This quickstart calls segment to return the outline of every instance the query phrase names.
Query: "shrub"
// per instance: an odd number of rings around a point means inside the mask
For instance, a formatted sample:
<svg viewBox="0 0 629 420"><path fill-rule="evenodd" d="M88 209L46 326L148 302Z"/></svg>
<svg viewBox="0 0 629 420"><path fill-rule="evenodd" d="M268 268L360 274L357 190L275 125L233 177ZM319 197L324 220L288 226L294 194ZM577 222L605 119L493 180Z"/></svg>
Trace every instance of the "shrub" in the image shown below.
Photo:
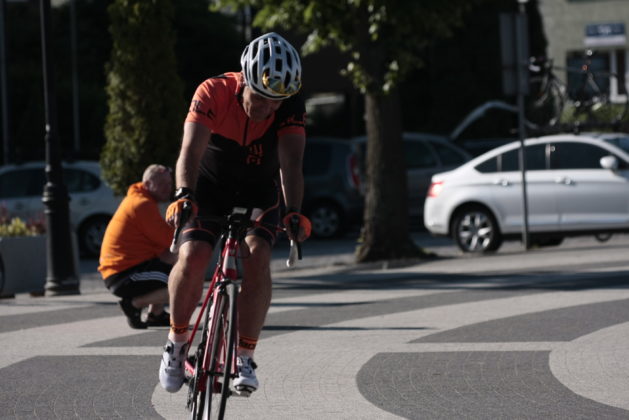
<svg viewBox="0 0 629 420"><path fill-rule="evenodd" d="M182 125L187 109L183 96L183 84L177 73L177 65L174 50L175 35L172 27L173 11L171 0L115 0L107 7L111 21L110 30L113 42L110 61L107 65L107 92L109 111L106 119L105 130L106 143L100 157L103 177L117 194L125 194L129 185L139 180L148 164L157 163L173 166L177 157L181 140Z"/></svg>

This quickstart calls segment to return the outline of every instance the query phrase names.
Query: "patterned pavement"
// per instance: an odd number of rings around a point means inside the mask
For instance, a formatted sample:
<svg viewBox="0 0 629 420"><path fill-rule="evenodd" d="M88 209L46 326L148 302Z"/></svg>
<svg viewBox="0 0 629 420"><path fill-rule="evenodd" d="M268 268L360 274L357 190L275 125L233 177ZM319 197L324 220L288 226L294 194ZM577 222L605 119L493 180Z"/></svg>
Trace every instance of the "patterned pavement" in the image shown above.
<svg viewBox="0 0 629 420"><path fill-rule="evenodd" d="M276 276L273 302L256 356L261 387L251 398L232 398L228 403L228 419L455 419L629 419L629 335L628 238L621 237L604 245L588 242L526 252L513 248L491 257L473 258L449 255L432 261L412 262L397 266L332 266L281 272ZM24 294L0 302L0 419L135 419L187 419L184 391L171 395L162 391L157 382L157 368L167 329L129 330L114 298L105 291L93 275L83 279L81 296L35 298Z"/></svg>

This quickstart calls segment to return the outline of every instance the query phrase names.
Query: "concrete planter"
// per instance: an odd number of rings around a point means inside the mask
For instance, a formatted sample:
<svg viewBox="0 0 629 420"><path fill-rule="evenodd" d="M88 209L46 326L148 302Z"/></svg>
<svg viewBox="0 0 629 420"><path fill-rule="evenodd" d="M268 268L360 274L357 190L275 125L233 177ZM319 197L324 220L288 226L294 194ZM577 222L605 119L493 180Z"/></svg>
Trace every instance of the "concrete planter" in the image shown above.
<svg viewBox="0 0 629 420"><path fill-rule="evenodd" d="M0 297L8 297L12 296L16 293L24 293L43 294L46 277L46 235L40 235L38 236L10 237L0 237Z"/></svg>

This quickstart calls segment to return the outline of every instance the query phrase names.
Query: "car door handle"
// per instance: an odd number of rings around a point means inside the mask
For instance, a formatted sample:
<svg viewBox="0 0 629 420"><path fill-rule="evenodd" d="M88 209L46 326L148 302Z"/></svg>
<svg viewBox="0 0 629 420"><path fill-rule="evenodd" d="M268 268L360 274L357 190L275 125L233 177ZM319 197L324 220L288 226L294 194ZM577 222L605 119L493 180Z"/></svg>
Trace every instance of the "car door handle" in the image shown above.
<svg viewBox="0 0 629 420"><path fill-rule="evenodd" d="M510 185L512 184L508 181L504 179L498 179L493 182L495 186L496 185L497 185L505 187Z"/></svg>
<svg viewBox="0 0 629 420"><path fill-rule="evenodd" d="M560 177L555 179L555 182L559 184L571 185L575 183L569 178L565 177Z"/></svg>

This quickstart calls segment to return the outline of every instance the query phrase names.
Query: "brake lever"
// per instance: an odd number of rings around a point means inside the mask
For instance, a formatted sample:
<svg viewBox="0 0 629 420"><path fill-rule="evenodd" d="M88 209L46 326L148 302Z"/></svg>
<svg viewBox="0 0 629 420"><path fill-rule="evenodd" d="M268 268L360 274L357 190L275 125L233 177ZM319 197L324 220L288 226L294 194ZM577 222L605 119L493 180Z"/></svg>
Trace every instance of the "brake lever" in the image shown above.
<svg viewBox="0 0 629 420"><path fill-rule="evenodd" d="M297 259L301 260L302 256L301 243L297 241L290 239L290 247L289 256L286 262L287 267L292 268L295 264ZM299 216L295 215L290 219L290 228L291 232L298 234L299 230Z"/></svg>

